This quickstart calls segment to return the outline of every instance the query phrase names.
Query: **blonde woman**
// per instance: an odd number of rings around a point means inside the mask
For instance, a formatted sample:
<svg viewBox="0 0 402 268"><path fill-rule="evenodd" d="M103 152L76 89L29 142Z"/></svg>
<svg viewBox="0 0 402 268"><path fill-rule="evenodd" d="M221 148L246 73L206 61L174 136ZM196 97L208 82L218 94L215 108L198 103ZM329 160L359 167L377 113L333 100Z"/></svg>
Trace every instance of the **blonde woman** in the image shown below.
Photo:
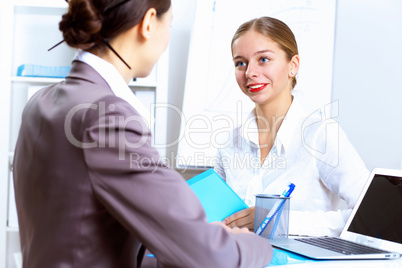
<svg viewBox="0 0 402 268"><path fill-rule="evenodd" d="M336 121L325 121L320 113L310 115L306 113L296 91L296 77L301 65L296 40L290 28L282 21L269 17L262 17L247 22L240 26L234 35L231 46L236 79L240 89L255 103L255 107L244 124L234 129L229 138L231 144L219 149L215 169L250 207L226 218L224 222L229 226L245 226L253 230L255 195L263 193L274 194L281 194L289 182L293 182L296 186L290 202L290 234L301 235L339 235L369 175L365 165L341 129L327 127ZM341 199L346 200L347 208L338 211L338 205Z"/></svg>

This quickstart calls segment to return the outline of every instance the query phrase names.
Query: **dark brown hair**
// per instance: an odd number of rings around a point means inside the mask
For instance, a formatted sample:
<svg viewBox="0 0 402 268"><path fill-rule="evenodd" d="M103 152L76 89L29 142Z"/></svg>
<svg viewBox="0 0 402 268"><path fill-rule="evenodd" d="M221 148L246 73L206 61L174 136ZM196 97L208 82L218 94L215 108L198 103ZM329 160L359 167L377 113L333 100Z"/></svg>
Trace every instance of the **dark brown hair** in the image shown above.
<svg viewBox="0 0 402 268"><path fill-rule="evenodd" d="M63 35L64 40L69 46L85 50L89 50L95 47L102 48L106 41L112 39L119 34L131 28L139 23L143 18L146 12L151 8L156 8L158 18L171 8L171 0L79 0L70 0L69 3L68 13L64 14L59 24L59 28Z"/></svg>
<svg viewBox="0 0 402 268"><path fill-rule="evenodd" d="M294 57L292 56L298 55L298 49L296 40L294 35L290 28L283 22L277 19L270 17L262 17L255 19L251 20L244 23L238 28L234 35L232 39L231 45L232 53L233 55L233 45L236 40L245 33L250 30L254 30L259 33L269 38L278 43L283 50L286 54L289 61ZM292 89L294 88L297 82L295 76L292 79Z"/></svg>

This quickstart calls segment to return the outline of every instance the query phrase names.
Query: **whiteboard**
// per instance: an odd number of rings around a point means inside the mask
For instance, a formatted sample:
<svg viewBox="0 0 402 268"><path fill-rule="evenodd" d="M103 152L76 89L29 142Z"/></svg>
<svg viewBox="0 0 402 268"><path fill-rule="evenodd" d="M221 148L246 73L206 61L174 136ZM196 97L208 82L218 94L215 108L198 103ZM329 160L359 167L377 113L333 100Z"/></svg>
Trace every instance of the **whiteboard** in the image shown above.
<svg viewBox="0 0 402 268"><path fill-rule="evenodd" d="M295 89L303 92L306 108L311 111L331 102L332 71L335 23L336 0L321 1L317 0L208 0L198 0L190 44L181 118L181 125L176 164L177 168L188 168L197 167L204 168L213 166L219 138L241 123L255 106L240 90L235 80L230 44L234 33L241 24L251 19L263 16L270 16L281 20L289 26L295 35L298 46L300 58L300 68L297 78L298 82Z"/></svg>

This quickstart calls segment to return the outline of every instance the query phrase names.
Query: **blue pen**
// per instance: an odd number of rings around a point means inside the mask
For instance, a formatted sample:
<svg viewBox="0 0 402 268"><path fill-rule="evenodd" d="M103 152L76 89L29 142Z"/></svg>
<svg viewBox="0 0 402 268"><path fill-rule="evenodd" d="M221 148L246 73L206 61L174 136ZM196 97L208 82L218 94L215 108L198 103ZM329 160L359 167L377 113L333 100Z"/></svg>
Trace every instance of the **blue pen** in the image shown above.
<svg viewBox="0 0 402 268"><path fill-rule="evenodd" d="M255 233L258 235L261 235L265 229L269 224L278 212L282 207L284 205L285 199L284 199L276 202L265 218L262 222L258 228ZM290 197L290 196L293 191L295 187L296 186L292 183L289 183L288 187L285 190L281 195L283 197Z"/></svg>
<svg viewBox="0 0 402 268"><path fill-rule="evenodd" d="M283 204L277 213L276 219L272 228L271 231L269 238L269 239L273 239L278 225L280 220L281 214L283 210ZM286 202L285 200L282 201ZM290 192L289 195L290 197ZM294 189L294 186L293 187Z"/></svg>
<svg viewBox="0 0 402 268"><path fill-rule="evenodd" d="M273 239L278 225L280 220L281 214L283 210L283 207L285 206L281 206L281 210L280 208L277 214L276 219L272 228L271 231L269 238L269 239Z"/></svg>

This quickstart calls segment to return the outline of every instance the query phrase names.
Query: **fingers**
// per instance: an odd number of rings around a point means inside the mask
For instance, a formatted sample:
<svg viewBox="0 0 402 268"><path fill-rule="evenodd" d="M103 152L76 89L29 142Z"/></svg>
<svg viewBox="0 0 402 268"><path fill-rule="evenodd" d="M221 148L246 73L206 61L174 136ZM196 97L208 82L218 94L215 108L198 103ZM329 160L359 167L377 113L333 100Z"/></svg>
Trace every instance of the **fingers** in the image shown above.
<svg viewBox="0 0 402 268"><path fill-rule="evenodd" d="M229 225L241 218L246 217L250 214L245 210L247 209L243 210L242 210L235 213L227 217L224 221L227 225Z"/></svg>
<svg viewBox="0 0 402 268"><path fill-rule="evenodd" d="M235 221L241 218L253 216L254 218L255 208L254 206L243 210L241 210L231 215L226 218L225 218L223 222L227 224L227 225L230 224Z"/></svg>
<svg viewBox="0 0 402 268"><path fill-rule="evenodd" d="M237 227L245 227L251 230L255 229L254 228L254 220L255 206L248 208L235 213L232 215L226 218L223 222L228 226L232 228Z"/></svg>
<svg viewBox="0 0 402 268"><path fill-rule="evenodd" d="M245 227L249 229L254 229L254 220L249 217L243 217L245 218L236 219L238 220L234 221L227 225L228 226L232 228L237 227L241 228L244 227Z"/></svg>

